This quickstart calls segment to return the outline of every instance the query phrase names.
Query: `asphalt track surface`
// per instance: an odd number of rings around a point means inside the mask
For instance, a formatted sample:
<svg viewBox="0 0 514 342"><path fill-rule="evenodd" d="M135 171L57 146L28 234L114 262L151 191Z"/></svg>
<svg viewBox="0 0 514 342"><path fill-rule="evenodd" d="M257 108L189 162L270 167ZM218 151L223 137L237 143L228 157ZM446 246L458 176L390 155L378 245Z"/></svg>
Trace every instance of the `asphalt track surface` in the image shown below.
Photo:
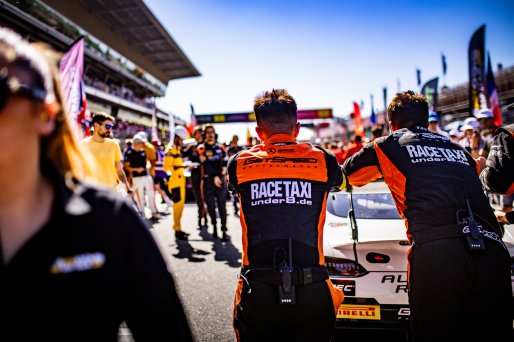
<svg viewBox="0 0 514 342"><path fill-rule="evenodd" d="M195 204L189 203L185 205L182 220L182 229L191 234L188 241L176 241L172 227L173 217L170 209L168 215L163 216L160 220L152 225L151 231L159 245L171 271L174 276L180 295L197 342L232 342L236 340L232 325L232 318L233 304L237 278L241 263L241 228L238 217L233 216L232 202L227 202L227 224L230 240L226 242L212 238L212 225L201 231L197 229L197 210ZM334 341L347 341L351 338L369 340L382 339L387 336L387 340L404 341L403 333L367 332L357 332L349 333L335 332ZM129 342L133 341L127 328L120 328L119 342ZM163 204L159 209L164 210Z"/></svg>

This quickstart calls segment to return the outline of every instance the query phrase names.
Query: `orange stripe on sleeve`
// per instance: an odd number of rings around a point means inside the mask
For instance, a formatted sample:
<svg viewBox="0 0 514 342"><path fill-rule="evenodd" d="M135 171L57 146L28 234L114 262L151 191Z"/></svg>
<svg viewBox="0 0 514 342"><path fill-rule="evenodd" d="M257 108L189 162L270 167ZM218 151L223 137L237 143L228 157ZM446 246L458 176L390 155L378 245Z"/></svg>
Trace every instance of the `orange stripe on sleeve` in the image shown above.
<svg viewBox="0 0 514 342"><path fill-rule="evenodd" d="M348 180L350 184L358 187L362 186L370 182L382 177L380 171L376 165L367 166L360 169L354 172L349 176L348 175Z"/></svg>
<svg viewBox="0 0 514 342"><path fill-rule="evenodd" d="M381 147L377 146L376 151L384 179L390 190L400 215L404 218L403 212L406 208L405 200L406 200L405 194L406 186L406 178L394 164L390 160L380 148Z"/></svg>

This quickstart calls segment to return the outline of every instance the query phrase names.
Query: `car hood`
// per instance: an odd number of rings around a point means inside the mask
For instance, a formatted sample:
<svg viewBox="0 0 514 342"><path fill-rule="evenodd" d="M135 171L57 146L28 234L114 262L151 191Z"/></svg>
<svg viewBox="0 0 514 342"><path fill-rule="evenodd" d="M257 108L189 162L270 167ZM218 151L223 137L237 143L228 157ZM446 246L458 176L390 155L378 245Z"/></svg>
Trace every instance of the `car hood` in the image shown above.
<svg viewBox="0 0 514 342"><path fill-rule="evenodd" d="M357 254L360 264L365 267L368 271L394 271L405 272L407 268L407 252L410 246L407 240L405 224L403 219L357 219L358 235ZM348 219L332 215L327 212L324 235L324 256L329 257L341 258L354 260L353 241L351 237L351 227ZM377 253L387 255L391 260L387 263L371 263L366 260L369 253Z"/></svg>
<svg viewBox="0 0 514 342"><path fill-rule="evenodd" d="M357 219L358 239L359 243L380 241L399 240L407 240L406 229L405 224L403 219ZM327 212L324 231L324 240L328 242L331 246L335 246L354 243L351 236L351 226L348 218L338 217Z"/></svg>

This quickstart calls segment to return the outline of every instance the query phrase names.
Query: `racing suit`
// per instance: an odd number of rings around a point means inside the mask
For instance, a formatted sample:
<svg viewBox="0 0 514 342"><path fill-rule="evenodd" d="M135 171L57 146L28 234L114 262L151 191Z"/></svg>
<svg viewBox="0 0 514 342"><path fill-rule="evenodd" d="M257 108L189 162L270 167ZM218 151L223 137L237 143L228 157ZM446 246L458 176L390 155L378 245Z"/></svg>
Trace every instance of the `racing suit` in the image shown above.
<svg viewBox="0 0 514 342"><path fill-rule="evenodd" d="M220 219L221 227L221 232L227 232L226 221L227 221L226 204L226 196L227 190L225 184L225 176L223 173L223 169L226 165L226 154L223 148L218 143L210 144L206 142L204 144L204 151L200 156L202 177L203 181L203 195L207 208L208 213L214 228L213 235L217 237L217 220L216 207L217 207ZM217 175L222 181L222 187L217 187L214 182L214 179Z"/></svg>
<svg viewBox="0 0 514 342"><path fill-rule="evenodd" d="M204 200L202 196L201 182L202 180L201 167L194 167L191 171L191 176L190 178L192 191L198 208L198 226L200 230L203 226L202 225L202 218L203 218L206 226L206 212L204 206ZM199 143L195 141L195 143L188 145L183 153L184 157L189 159L191 162L200 164L200 154L198 150Z"/></svg>
<svg viewBox="0 0 514 342"><path fill-rule="evenodd" d="M238 340L249 341L281 340L310 341L329 341L335 324L335 314L343 299L343 292L331 284L325 267L322 238L328 192L334 187L343 189L346 185L346 179L333 154L305 143L297 143L292 136L285 134L274 134L263 143L242 151L231 157L228 164L229 188L238 195L241 206L240 213L243 246L242 259L242 268L235 295L233 323ZM285 263L293 268L292 283L295 287L295 305L279 304L280 287L285 286L279 271Z"/></svg>
<svg viewBox="0 0 514 342"><path fill-rule="evenodd" d="M511 125L499 128L495 131L493 140L491 145L491 149L487 159L486 168L480 173L480 178L484 187L487 191L502 194L509 194L514 193L514 124L509 124Z"/></svg>
<svg viewBox="0 0 514 342"><path fill-rule="evenodd" d="M407 236L413 244L408 254L409 264L408 275L411 312L411 323L415 340L436 340L444 337L475 340L492 335L506 337L512 333L510 258L501 238L501 233L488 199L484 193L478 175L478 166L472 156L459 145L451 142L449 138L434 134L424 127L414 126L395 131L391 135L378 138L343 164L351 185L360 186L382 177L390 189L400 215L406 220ZM457 221L470 216L467 206L467 200L475 218L480 226L481 237L485 246L485 250L473 250L467 241L466 227Z"/></svg>
<svg viewBox="0 0 514 342"><path fill-rule="evenodd" d="M168 182L168 188L171 195L171 199L173 202L173 213L174 221L173 228L176 232L181 231L181 219L185 203L186 179L184 172L181 154L181 147L173 145L168 145L165 151L164 162L164 171L170 171L171 175Z"/></svg>

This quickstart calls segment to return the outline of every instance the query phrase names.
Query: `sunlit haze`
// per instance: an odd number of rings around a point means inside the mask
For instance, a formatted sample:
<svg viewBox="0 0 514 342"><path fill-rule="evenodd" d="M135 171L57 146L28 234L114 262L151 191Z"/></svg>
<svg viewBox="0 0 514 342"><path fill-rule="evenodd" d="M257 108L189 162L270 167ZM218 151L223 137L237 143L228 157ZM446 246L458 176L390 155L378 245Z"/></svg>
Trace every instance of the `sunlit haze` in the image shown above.
<svg viewBox="0 0 514 342"><path fill-rule="evenodd" d="M486 25L486 48L490 53L495 72L500 62L505 68L514 64L514 1L508 1L345 1L200 0L186 1L145 0L146 4L167 30L202 76L169 81L166 96L157 101L158 106L189 121L191 103L197 114L251 112L254 97L261 92L275 88L285 88L295 97L299 109L332 108L335 116L346 117L353 111L352 102L365 103L361 110L364 118L371 113L370 97L373 93L375 110L384 110L383 88L387 87L387 101L399 90L418 90L416 69L421 69L421 84L434 77L439 77L439 85L457 86L468 82L467 48L472 34L482 24ZM217 125L221 141L226 141L235 133L244 139L247 125ZM443 79L441 54L446 55L447 75Z"/></svg>

